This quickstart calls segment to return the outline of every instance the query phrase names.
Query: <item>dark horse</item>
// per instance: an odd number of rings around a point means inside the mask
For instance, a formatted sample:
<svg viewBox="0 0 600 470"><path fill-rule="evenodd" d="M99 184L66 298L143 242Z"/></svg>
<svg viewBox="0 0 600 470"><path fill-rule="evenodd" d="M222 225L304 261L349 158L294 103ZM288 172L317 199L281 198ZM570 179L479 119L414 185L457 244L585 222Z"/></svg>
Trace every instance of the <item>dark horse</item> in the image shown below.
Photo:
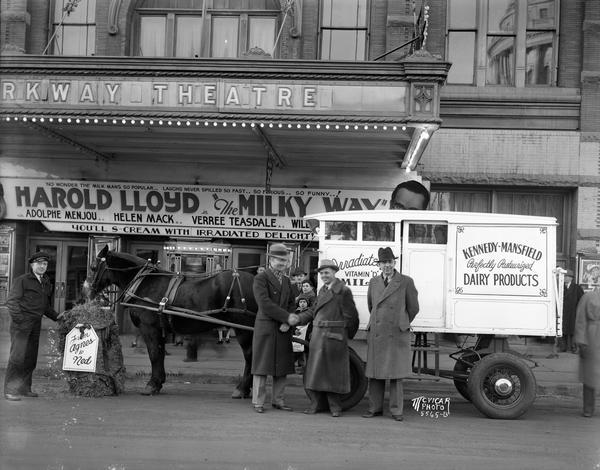
<svg viewBox="0 0 600 470"><path fill-rule="evenodd" d="M219 325L182 316L159 313L161 300L172 290L175 274L149 265L144 259L126 253L114 252L105 247L98 255L94 278L90 286L92 298L113 283L123 290L128 289L123 293L128 304L144 305L153 309L129 307L129 311L132 321L139 329L146 344L153 372L142 394L151 395L159 393L166 379L164 366L165 348L165 331L183 334L195 334L210 330ZM185 309L201 312L217 311L210 317L243 326L253 327L257 309L252 289L253 276L247 272L226 270L210 275L185 277L174 292L174 297L167 303L166 308ZM234 327L237 339L242 349L245 361L243 374L232 396L238 398L249 396L252 382L251 372L252 342L253 331ZM135 291L133 296L127 295L131 289Z"/></svg>

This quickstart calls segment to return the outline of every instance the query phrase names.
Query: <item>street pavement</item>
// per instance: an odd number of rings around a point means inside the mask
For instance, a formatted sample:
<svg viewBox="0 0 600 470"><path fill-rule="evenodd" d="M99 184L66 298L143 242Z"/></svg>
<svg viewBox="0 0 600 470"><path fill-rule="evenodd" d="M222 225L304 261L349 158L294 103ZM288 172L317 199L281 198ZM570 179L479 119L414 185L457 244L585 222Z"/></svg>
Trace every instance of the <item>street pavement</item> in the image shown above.
<svg viewBox="0 0 600 470"><path fill-rule="evenodd" d="M569 352L556 354L554 345L535 338L525 338L511 337L509 341L510 348L526 357L536 378L538 396L554 396L581 397L581 385L578 380L578 355ZM186 348L172 344L167 344L168 355L165 360L168 383L169 376L196 376L206 383L236 383L243 366L243 358L241 350L233 336L230 343L217 344L216 331L203 335L198 354L199 362L184 362ZM135 337L131 335L123 335L121 341L127 375L139 377L150 374L151 368L146 349L140 339L140 347L131 347ZM455 390L451 380L429 376L407 380L406 390L427 392L432 391L454 393ZM43 369L60 359L56 346L56 334L51 331L42 331L38 361L38 369L36 373L43 373ZM442 340L440 344L440 368L450 370L454 368L454 360L447 355L457 350L454 342ZM10 345L10 335L4 330L0 335L0 374L3 378L7 363ZM366 344L364 340L352 340L351 345L361 357L365 359ZM301 381L300 376L296 376L294 380ZM430 356L430 368L434 358Z"/></svg>

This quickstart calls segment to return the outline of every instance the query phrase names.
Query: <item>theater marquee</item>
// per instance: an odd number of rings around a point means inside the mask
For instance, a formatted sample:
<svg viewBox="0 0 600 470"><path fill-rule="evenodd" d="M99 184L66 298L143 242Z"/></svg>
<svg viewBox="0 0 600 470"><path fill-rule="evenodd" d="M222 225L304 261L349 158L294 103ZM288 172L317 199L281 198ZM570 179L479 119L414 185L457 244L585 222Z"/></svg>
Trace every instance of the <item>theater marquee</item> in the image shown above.
<svg viewBox="0 0 600 470"><path fill-rule="evenodd" d="M256 187L182 185L147 183L22 179L1 179L7 207L6 219L40 221L51 231L109 234L171 236L207 238L275 239L280 240L311 240L309 227L303 218L306 214L345 210L386 209L390 191L357 191L308 188L278 188L269 191Z"/></svg>

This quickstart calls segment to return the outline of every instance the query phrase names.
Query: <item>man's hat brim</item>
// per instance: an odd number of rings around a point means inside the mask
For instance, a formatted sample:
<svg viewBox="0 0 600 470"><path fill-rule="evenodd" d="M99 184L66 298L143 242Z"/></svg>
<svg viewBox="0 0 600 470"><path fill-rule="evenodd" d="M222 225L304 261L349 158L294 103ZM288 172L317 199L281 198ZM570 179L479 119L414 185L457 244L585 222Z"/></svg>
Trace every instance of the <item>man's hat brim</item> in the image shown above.
<svg viewBox="0 0 600 470"><path fill-rule="evenodd" d="M318 267L317 271L320 272L325 269L329 268L337 272L340 268L334 263L330 260L323 260L322 264Z"/></svg>
<svg viewBox="0 0 600 470"><path fill-rule="evenodd" d="M33 263L39 261L49 261L51 256L47 253L43 252L36 252L29 257L28 261L29 263Z"/></svg>

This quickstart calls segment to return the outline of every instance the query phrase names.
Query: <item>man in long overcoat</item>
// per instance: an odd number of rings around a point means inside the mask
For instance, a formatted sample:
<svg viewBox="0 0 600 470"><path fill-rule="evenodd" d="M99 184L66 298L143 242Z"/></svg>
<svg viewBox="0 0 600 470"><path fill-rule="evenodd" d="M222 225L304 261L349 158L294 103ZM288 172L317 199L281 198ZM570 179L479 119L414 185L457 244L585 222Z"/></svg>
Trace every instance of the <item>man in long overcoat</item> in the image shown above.
<svg viewBox="0 0 600 470"><path fill-rule="evenodd" d="M400 274L395 268L396 258L389 246L378 250L378 265L382 274L372 278L369 283L367 301L370 314L370 318L367 328L367 356L366 375L369 379L369 411L363 416L368 418L383 415L383 403L386 380L390 380L390 411L393 418L398 421L403 421L403 386L402 379L411 373L410 324L419 311L418 293L411 277Z"/></svg>
<svg viewBox="0 0 600 470"><path fill-rule="evenodd" d="M574 331L575 327L576 311L579 301L584 294L583 288L574 282L574 275L573 271L569 269L565 275L564 282L563 307L563 337L561 343L561 352L569 351L575 353L577 350L576 344L573 340Z"/></svg>
<svg viewBox="0 0 600 470"><path fill-rule="evenodd" d="M286 246L282 244L272 244L268 250L269 268L254 277L253 291L258 307L254 330L252 351L253 397L252 401L256 412L263 413L266 396L266 386L267 376L273 376L273 386L271 399L273 408L290 411L290 407L284 404L284 396L287 374L295 372L292 339L293 328L284 332L279 329L282 324L296 324L298 317L294 314L289 314L295 310L295 303L289 278L283 274L289 263L289 252Z"/></svg>
<svg viewBox="0 0 600 470"><path fill-rule="evenodd" d="M600 279L596 277L594 280L596 286L594 290L584 294L579 303L577 309L574 337L574 339L579 349L580 359L580 364L579 369L580 379L583 384L583 416L588 417L593 416L595 409L595 393L600 387L600 287L598 283Z"/></svg>
<svg viewBox="0 0 600 470"><path fill-rule="evenodd" d="M305 390L311 401L311 407L304 412L310 414L320 411L327 400L332 417L341 417L341 396L351 391L348 339L352 339L357 331L359 323L358 314L351 291L335 275L339 268L332 260L323 259L318 269L324 285L318 293L315 305L305 312L299 314L300 323L304 324L312 320L313 328L309 346L309 354L304 377Z"/></svg>
<svg viewBox="0 0 600 470"><path fill-rule="evenodd" d="M18 401L23 397L38 397L31 389L33 372L36 368L42 319L44 315L56 321L62 318L53 308L51 298L53 290L51 283L46 273L50 256L44 252L37 252L29 258L31 272L18 277L14 281L7 300L7 304L11 320L10 325L11 346L5 378L4 389L5 399L12 401Z"/></svg>

